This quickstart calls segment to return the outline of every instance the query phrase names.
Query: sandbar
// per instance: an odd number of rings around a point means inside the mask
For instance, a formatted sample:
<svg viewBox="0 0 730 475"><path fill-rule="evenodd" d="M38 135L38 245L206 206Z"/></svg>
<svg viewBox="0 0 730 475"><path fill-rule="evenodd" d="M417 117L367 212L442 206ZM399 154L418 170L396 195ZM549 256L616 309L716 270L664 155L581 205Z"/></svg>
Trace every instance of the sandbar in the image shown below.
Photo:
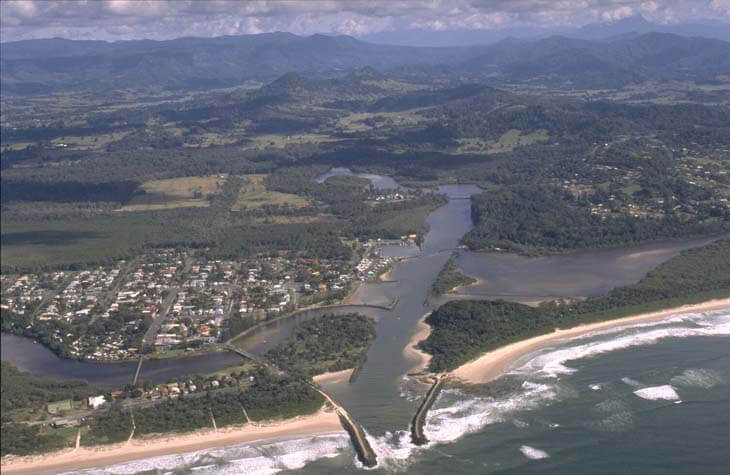
<svg viewBox="0 0 730 475"><path fill-rule="evenodd" d="M428 338L431 332L431 327L424 320L431 314L428 312L419 319L417 326L417 331L413 335L404 349L403 354L407 359L416 363L416 365L409 371L411 373L424 371L427 367L431 359L431 355L417 348L417 345L422 341Z"/></svg>
<svg viewBox="0 0 730 475"><path fill-rule="evenodd" d="M314 382L318 384L329 383L335 383L348 380L352 374L354 370L354 368L344 370L324 373L317 375L312 378Z"/></svg>

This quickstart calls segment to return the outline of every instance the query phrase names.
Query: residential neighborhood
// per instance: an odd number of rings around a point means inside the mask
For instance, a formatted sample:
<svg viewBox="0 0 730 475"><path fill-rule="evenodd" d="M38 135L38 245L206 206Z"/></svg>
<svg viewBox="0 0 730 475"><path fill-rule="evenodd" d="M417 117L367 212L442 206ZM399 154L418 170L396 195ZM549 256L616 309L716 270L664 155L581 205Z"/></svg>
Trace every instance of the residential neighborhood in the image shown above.
<svg viewBox="0 0 730 475"><path fill-rule="evenodd" d="M343 261L290 256L286 253L240 260L207 259L205 250L152 249L130 260L121 260L110 266L102 266L81 270L2 276L2 311L14 314L13 324L22 325L19 332L39 340L64 357L82 360L107 361L135 359L143 352L157 352L175 349L195 350L207 344L215 344L254 324L304 307L341 302L361 282L374 279L393 264L394 258L382 256L382 242L372 240L358 244L354 260ZM411 242L415 236L403 236L404 242Z"/></svg>

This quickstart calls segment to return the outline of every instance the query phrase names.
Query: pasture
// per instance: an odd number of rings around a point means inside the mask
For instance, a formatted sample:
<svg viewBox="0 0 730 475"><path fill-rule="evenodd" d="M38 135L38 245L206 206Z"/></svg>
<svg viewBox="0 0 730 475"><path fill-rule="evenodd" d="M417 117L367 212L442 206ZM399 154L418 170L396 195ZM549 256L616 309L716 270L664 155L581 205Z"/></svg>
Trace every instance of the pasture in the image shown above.
<svg viewBox="0 0 730 475"><path fill-rule="evenodd" d="M296 208L306 207L310 204L309 200L304 197L294 194L277 192L267 190L264 181L266 175L245 175L243 185L241 186L237 200L232 211L239 211L245 209L257 209L269 205L277 205L281 206L286 205Z"/></svg>
<svg viewBox="0 0 730 475"><path fill-rule="evenodd" d="M207 207L210 203L210 199L221 191L226 178L224 175L214 175L210 176L197 176L155 180L144 182L139 188L140 194L136 195L131 201L122 207L119 211L146 211L190 207Z"/></svg>

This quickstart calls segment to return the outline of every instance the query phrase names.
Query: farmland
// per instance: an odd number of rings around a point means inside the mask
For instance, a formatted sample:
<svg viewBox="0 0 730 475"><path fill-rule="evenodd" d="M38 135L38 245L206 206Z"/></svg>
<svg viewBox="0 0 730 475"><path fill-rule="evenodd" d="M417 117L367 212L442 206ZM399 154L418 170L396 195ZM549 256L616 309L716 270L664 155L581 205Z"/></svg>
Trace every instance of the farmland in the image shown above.
<svg viewBox="0 0 730 475"><path fill-rule="evenodd" d="M301 196L295 194L272 191L267 190L264 180L266 175L248 175L244 176L244 181L240 189L237 200L233 208L234 211L245 209L257 209L269 205L287 206L295 208L302 208L309 205L309 200Z"/></svg>
<svg viewBox="0 0 730 475"><path fill-rule="evenodd" d="M148 181L143 183L139 188L138 193L130 202L122 207L119 211L144 211L190 207L208 207L212 197L219 193L225 180L225 175L213 175L215 176L183 177Z"/></svg>

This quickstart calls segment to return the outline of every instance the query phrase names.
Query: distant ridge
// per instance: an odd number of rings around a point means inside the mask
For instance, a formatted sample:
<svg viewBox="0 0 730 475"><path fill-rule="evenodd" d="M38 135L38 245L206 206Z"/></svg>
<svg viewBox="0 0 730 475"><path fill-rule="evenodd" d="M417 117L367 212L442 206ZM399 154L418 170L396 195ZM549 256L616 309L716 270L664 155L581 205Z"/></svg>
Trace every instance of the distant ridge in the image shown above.
<svg viewBox="0 0 730 475"><path fill-rule="evenodd" d="M56 39L13 42L0 44L0 83L4 95L42 94L60 91L134 89L146 88L178 90L237 86L248 80L270 82L294 70L299 75L279 80L303 82L306 78L323 78L355 74L351 79L378 78L379 71L419 78L428 82L437 76L455 82L475 82L488 77L492 81L527 81L546 78L557 84L580 85L592 87L621 86L635 81L676 79L713 80L718 74L730 74L730 42L697 37L689 38L668 33L651 32L642 34L626 34L600 40L592 40L556 35L534 40L509 39L487 46L437 48L370 44L348 36L313 35L306 37L285 33L204 38L183 38L166 41L148 40L113 42Z"/></svg>

